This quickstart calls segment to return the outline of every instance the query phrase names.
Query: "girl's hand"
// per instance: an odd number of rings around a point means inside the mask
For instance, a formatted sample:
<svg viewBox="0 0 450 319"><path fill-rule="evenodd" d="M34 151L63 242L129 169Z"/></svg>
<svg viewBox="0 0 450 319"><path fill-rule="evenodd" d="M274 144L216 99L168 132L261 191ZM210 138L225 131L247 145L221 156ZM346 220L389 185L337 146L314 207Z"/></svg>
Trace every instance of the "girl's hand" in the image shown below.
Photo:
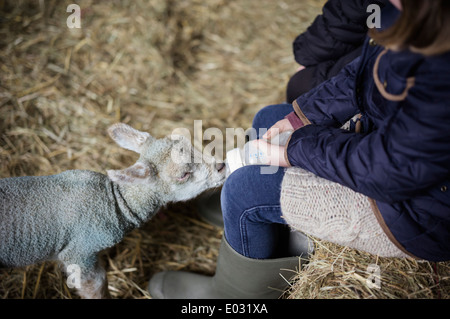
<svg viewBox="0 0 450 319"><path fill-rule="evenodd" d="M274 124L263 136L262 138L265 140L269 141L276 137L278 135L284 132L293 130L293 127L288 119L282 119Z"/></svg>
<svg viewBox="0 0 450 319"><path fill-rule="evenodd" d="M290 167L285 158L285 147L283 146L275 145L271 144L264 140L260 139L258 140L254 140L250 142L255 147L266 155L266 162L263 164L267 165L285 167Z"/></svg>

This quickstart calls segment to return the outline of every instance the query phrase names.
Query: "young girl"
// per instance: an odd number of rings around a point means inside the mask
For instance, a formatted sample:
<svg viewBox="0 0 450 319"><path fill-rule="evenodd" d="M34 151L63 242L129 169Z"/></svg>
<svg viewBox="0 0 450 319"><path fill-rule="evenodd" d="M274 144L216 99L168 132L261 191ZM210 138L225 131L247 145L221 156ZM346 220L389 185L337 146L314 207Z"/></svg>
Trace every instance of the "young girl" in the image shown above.
<svg viewBox="0 0 450 319"><path fill-rule="evenodd" d="M209 277L183 272L162 272L153 277L149 289L154 298L277 298L282 292L268 287L282 288L285 282L279 274L281 269L298 267L298 255L310 253L303 237L288 231L286 225L312 236L387 257L405 257L439 261L450 260L450 3L445 0L391 0L392 4L381 11L382 29L370 32L360 57L349 64L336 76L296 99L293 103L266 107L256 115L253 124L255 128L272 128L254 144L269 149L269 164L282 166L273 174L261 174L261 166L246 166L233 173L223 187L221 200L224 219L224 234L215 276ZM275 134L287 130L294 130L286 146L273 146L266 144ZM350 119L350 127L342 128Z"/></svg>

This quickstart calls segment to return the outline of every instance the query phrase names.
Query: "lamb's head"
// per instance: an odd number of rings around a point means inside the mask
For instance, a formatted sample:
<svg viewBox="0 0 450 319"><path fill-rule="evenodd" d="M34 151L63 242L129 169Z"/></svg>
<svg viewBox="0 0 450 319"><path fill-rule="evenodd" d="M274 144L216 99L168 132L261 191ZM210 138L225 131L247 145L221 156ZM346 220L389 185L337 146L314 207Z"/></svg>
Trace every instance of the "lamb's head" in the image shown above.
<svg viewBox="0 0 450 319"><path fill-rule="evenodd" d="M139 160L132 166L122 170L111 170L107 171L109 178L113 181L120 184L145 184L156 189L159 194L167 201L175 202L192 199L207 189L221 186L225 179L225 164L216 162L213 156L203 155L201 151L193 147L189 139L180 135L172 135L159 139L154 138L148 133L139 131L123 123L118 123L108 129L109 134L119 146L141 154Z"/></svg>

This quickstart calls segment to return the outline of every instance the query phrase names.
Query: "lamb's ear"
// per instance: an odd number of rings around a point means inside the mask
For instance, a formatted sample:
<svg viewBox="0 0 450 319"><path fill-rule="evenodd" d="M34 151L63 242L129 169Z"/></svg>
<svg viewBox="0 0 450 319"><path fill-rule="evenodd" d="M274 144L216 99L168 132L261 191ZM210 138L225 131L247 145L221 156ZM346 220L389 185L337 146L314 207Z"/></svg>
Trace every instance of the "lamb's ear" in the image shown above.
<svg viewBox="0 0 450 319"><path fill-rule="evenodd" d="M108 128L108 132L111 138L120 146L126 149L139 153L142 151L142 147L146 141L153 138L149 133L143 132L137 130L126 124L122 123L117 123Z"/></svg>
<svg viewBox="0 0 450 319"><path fill-rule="evenodd" d="M107 174L110 179L114 182L119 183L123 183L136 184L145 182L151 179L154 174L154 169L150 166L148 166L138 162L131 166L125 169L119 170L107 170Z"/></svg>

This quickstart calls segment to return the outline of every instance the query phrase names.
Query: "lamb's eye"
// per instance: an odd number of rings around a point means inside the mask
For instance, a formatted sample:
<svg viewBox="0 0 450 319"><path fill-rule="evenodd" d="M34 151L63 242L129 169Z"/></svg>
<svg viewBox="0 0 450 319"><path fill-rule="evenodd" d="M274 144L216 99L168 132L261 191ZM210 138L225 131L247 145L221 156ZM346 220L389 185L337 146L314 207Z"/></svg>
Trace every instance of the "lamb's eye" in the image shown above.
<svg viewBox="0 0 450 319"><path fill-rule="evenodd" d="M178 181L185 181L191 176L191 172L185 172L182 176L177 178Z"/></svg>

